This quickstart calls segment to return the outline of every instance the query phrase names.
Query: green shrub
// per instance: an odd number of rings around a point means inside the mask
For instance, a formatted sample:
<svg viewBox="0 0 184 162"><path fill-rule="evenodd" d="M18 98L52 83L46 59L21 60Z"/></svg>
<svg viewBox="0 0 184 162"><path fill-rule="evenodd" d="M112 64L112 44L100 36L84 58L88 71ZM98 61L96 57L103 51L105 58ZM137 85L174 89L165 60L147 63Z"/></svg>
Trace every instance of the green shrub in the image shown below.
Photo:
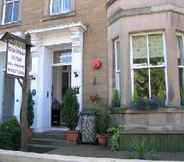
<svg viewBox="0 0 184 162"><path fill-rule="evenodd" d="M113 90L112 103L112 107L120 107L121 105L121 98L117 89L115 89Z"/></svg>
<svg viewBox="0 0 184 162"><path fill-rule="evenodd" d="M63 110L64 122L65 122L67 127L71 130L75 130L76 126L77 126L79 118L79 105L77 100L77 96L76 95L72 89L68 89L64 97L64 103Z"/></svg>
<svg viewBox="0 0 184 162"><path fill-rule="evenodd" d="M33 110L34 106L33 108L34 104L34 101L33 101L31 92L29 92L28 99L28 113L27 111L28 115L28 119L27 117L28 123L28 124L29 129L32 125L34 120L34 108Z"/></svg>
<svg viewBox="0 0 184 162"><path fill-rule="evenodd" d="M0 126L0 148L3 149L18 150L20 148L21 134L21 129L19 124L16 118L17 117L14 117L12 118L6 122L1 125Z"/></svg>
<svg viewBox="0 0 184 162"><path fill-rule="evenodd" d="M99 134L106 134L111 122L110 114L109 113L107 109L108 108L104 109L106 108L100 108L96 109L96 132Z"/></svg>
<svg viewBox="0 0 184 162"><path fill-rule="evenodd" d="M110 140L111 150L114 151L119 151L120 149L120 139L121 131L123 127L121 126L115 126L111 128L110 127L108 131L111 135Z"/></svg>
<svg viewBox="0 0 184 162"><path fill-rule="evenodd" d="M134 157L140 159L145 159L145 157L146 153L151 152L153 152L149 150L149 148L146 143L146 139L142 138L144 139L140 139L142 140L138 142L135 140L134 142L133 140L132 147L134 153Z"/></svg>

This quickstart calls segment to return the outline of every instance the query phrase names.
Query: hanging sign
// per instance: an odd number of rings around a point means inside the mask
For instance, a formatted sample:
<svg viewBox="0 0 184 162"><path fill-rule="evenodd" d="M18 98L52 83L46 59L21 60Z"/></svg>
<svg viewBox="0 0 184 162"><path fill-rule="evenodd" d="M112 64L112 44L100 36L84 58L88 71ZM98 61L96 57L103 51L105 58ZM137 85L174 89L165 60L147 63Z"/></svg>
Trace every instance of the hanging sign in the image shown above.
<svg viewBox="0 0 184 162"><path fill-rule="evenodd" d="M31 47L32 47L32 44L27 40L17 36L8 32L6 32L0 39L2 41L6 43L7 44L7 48L6 53L7 51L6 60L6 73L9 75L11 75L18 78L24 78L25 76L25 70L27 65L26 64L26 46Z"/></svg>
<svg viewBox="0 0 184 162"><path fill-rule="evenodd" d="M18 77L24 77L25 75L25 65L26 51L25 44L16 40L12 41L9 41L7 45L7 61L6 70L7 74L12 75Z"/></svg>

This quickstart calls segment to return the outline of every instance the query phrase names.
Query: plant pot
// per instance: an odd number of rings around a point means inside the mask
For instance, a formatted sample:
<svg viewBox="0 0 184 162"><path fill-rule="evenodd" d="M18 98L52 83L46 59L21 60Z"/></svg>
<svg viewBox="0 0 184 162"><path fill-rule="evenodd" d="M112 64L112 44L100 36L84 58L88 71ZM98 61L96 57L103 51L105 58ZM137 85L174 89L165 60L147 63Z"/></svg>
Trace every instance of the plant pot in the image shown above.
<svg viewBox="0 0 184 162"><path fill-rule="evenodd" d="M97 137L99 145L101 145L106 146L108 141L108 135L106 134L98 134Z"/></svg>
<svg viewBox="0 0 184 162"><path fill-rule="evenodd" d="M27 131L27 137L29 142L31 142L32 138L33 130L32 128L28 128Z"/></svg>
<svg viewBox="0 0 184 162"><path fill-rule="evenodd" d="M77 131L67 131L65 134L65 136L66 140L70 142L77 143L77 142L79 138L79 132Z"/></svg>

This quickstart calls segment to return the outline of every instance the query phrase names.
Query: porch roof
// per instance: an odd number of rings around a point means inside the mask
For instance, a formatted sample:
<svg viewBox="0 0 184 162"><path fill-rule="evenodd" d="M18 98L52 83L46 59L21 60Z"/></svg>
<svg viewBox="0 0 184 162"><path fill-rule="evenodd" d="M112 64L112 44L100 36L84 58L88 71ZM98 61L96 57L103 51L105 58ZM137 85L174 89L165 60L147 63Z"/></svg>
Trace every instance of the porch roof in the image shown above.
<svg viewBox="0 0 184 162"><path fill-rule="evenodd" d="M55 30L62 30L71 28L75 27L79 27L80 28L84 31L87 31L87 26L81 23L82 22L78 22L76 23L64 24L50 27L37 29L30 30L28 31L30 34L35 33L40 33L47 32Z"/></svg>

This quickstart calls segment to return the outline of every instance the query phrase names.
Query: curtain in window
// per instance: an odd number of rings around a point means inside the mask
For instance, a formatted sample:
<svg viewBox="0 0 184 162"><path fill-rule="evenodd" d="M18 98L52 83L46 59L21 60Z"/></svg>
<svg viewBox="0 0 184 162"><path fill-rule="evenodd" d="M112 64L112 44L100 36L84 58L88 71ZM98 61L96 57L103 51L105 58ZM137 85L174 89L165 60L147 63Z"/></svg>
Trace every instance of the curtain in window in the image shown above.
<svg viewBox="0 0 184 162"><path fill-rule="evenodd" d="M52 5L52 13L56 14L61 12L62 10L62 0L53 0Z"/></svg>
<svg viewBox="0 0 184 162"><path fill-rule="evenodd" d="M19 1L18 1L14 3L13 16L13 21L17 21L18 20L19 8Z"/></svg>
<svg viewBox="0 0 184 162"><path fill-rule="evenodd" d="M4 19L5 17L4 21L5 25L7 23L16 22L18 20L19 12L19 0L7 0L4 2L5 4L4 3L5 7L5 12Z"/></svg>
<svg viewBox="0 0 184 162"><path fill-rule="evenodd" d="M7 3L5 9L5 23L11 22L12 20L13 4L14 3Z"/></svg>
<svg viewBox="0 0 184 162"><path fill-rule="evenodd" d="M72 10L72 0L53 0L52 3L53 3L52 6L52 14L57 14L69 12Z"/></svg>
<svg viewBox="0 0 184 162"><path fill-rule="evenodd" d="M72 4L71 0L63 0L63 12L68 12L72 10Z"/></svg>

